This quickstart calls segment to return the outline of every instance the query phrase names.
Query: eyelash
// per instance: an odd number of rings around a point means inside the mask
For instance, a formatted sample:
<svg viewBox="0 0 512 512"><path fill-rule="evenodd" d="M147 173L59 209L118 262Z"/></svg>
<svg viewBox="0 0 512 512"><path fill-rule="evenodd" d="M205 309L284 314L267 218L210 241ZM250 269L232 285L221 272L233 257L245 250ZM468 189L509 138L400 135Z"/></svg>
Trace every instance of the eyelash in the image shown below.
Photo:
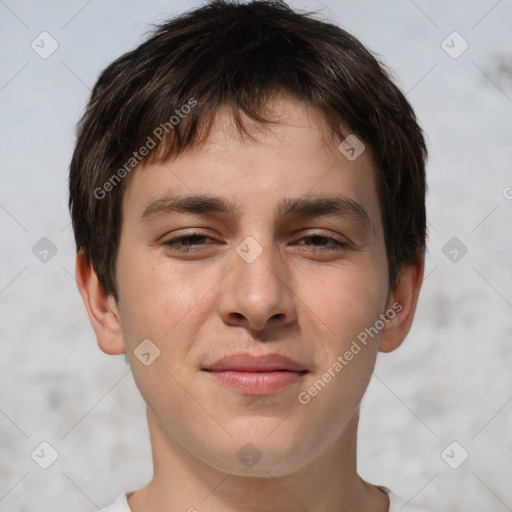
<svg viewBox="0 0 512 512"><path fill-rule="evenodd" d="M189 233L191 234L184 235L170 239L164 242L164 245L179 252L198 252L204 244L199 244L200 247L189 245L190 246L184 245L178 246L179 243L192 238L209 239L210 237L201 233ZM299 239L302 240L317 238L323 239L334 243L334 245L329 247L323 245L313 246L314 245L299 244L306 246L316 248L313 250L332 251L341 251L346 249L349 244L345 242L342 242L332 237L326 235L316 234L312 234Z"/></svg>

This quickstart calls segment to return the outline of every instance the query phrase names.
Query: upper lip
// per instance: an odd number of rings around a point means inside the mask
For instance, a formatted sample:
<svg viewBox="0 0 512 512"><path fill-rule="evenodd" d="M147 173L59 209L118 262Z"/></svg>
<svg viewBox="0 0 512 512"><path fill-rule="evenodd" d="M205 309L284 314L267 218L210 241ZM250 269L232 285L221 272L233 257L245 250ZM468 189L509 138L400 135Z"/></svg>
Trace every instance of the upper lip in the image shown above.
<svg viewBox="0 0 512 512"><path fill-rule="evenodd" d="M258 372L267 372L283 370L298 372L308 371L303 366L289 357L278 354L268 354L259 356L255 356L247 353L237 353L222 358L202 369L213 371L223 371Z"/></svg>

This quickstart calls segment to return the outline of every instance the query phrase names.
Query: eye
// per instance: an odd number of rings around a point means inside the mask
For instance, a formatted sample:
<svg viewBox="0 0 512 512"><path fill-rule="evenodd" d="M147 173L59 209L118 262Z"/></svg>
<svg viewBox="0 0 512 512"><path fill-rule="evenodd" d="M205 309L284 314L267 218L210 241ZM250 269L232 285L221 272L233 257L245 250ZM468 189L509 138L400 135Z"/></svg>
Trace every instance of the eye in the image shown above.
<svg viewBox="0 0 512 512"><path fill-rule="evenodd" d="M340 251L346 249L349 245L348 243L326 235L318 234L313 234L299 239L307 242L305 243L298 243L298 245L304 246L311 247L315 250Z"/></svg>
<svg viewBox="0 0 512 512"><path fill-rule="evenodd" d="M176 251L185 252L194 252L200 250L202 246L207 245L205 241L214 239L202 233L190 233L188 234L172 238L164 242L164 245Z"/></svg>
<svg viewBox="0 0 512 512"><path fill-rule="evenodd" d="M208 245L212 245L217 243L213 238L200 232L192 232L183 235L174 237L167 240L163 243L166 247L173 251L185 253L199 252ZM349 247L348 243L337 239L333 237L322 234L311 234L300 239L295 245L310 249L315 252L338 251L343 251Z"/></svg>

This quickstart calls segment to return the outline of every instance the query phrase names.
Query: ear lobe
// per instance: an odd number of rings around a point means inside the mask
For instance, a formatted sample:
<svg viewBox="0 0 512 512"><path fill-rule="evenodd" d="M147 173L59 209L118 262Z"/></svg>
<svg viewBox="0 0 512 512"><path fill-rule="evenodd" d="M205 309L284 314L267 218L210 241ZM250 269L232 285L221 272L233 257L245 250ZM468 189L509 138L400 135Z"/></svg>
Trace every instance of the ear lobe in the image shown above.
<svg viewBox="0 0 512 512"><path fill-rule="evenodd" d="M78 251L76 259L76 271L75 271L78 288L83 300L91 323L95 332L98 344L101 350L110 355L116 355L125 353L125 348L117 306L113 297L105 292L99 281L90 261L86 256L83 251Z"/></svg>
<svg viewBox="0 0 512 512"><path fill-rule="evenodd" d="M393 351L399 347L407 335L412 324L423 279L424 271L424 254L419 255L414 263L402 265L401 276L392 291L388 305L388 311L395 313L393 317L389 315L389 319L381 333L379 345L379 351L386 353Z"/></svg>

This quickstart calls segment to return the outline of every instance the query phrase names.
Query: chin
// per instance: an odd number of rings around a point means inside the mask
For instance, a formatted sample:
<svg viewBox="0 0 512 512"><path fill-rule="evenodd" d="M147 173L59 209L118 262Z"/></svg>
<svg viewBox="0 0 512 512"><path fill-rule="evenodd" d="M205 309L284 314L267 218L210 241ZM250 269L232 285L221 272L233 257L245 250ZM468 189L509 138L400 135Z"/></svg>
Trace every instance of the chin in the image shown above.
<svg viewBox="0 0 512 512"><path fill-rule="evenodd" d="M264 448L261 450L254 444L248 443L233 454L219 454L219 458L211 458L207 463L220 471L229 473L235 476L259 478L282 477L292 474L304 466L307 462L299 460L296 454L286 453L281 452L277 453L268 450Z"/></svg>
<svg viewBox="0 0 512 512"><path fill-rule="evenodd" d="M231 473L238 476L264 478L285 476L291 474L304 466L318 455L318 450L313 446L309 447L303 438L296 437L281 424L282 418L278 421L274 418L264 418L272 428L262 428L261 424L245 431L239 428L235 438L212 446L212 450L205 461L220 471Z"/></svg>

